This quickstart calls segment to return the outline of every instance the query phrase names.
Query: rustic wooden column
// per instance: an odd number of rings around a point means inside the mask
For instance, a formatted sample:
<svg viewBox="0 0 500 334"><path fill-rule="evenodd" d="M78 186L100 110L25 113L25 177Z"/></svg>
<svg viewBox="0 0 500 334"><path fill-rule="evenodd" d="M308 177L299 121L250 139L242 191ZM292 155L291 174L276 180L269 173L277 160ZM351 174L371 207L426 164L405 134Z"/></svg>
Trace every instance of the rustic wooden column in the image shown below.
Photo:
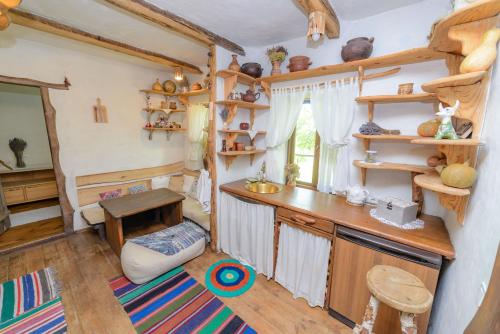
<svg viewBox="0 0 500 334"><path fill-rule="evenodd" d="M217 182L216 157L216 145L215 141L217 132L216 125L216 106L215 102L217 97L216 85L217 81L216 72L216 45L210 45L210 58L209 62L210 78L209 112L208 148L207 160L208 162L208 168L212 182L211 197L210 233L211 235L211 249L215 251L217 248L217 196L218 191Z"/></svg>
<svg viewBox="0 0 500 334"><path fill-rule="evenodd" d="M49 92L47 87L41 85L40 89L46 125L48 134L54 172L56 179L57 187L59 195L59 200L63 217L65 233L71 233L74 231L73 222L73 216L74 210L70 203L69 199L66 192L65 181L65 176L60 165L59 154L59 144L56 127L56 112L50 101Z"/></svg>

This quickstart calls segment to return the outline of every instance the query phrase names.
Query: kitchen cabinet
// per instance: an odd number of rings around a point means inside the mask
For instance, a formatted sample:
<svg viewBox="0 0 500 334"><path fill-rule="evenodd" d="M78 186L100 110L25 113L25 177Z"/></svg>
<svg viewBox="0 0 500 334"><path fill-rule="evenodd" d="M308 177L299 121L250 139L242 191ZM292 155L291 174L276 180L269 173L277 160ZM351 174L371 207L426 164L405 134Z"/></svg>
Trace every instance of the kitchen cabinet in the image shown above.
<svg viewBox="0 0 500 334"><path fill-rule="evenodd" d="M1 173L0 178L3 187L3 191L6 205L12 205L30 202L58 197L57 183L52 169L48 170L26 171L16 171L9 173Z"/></svg>

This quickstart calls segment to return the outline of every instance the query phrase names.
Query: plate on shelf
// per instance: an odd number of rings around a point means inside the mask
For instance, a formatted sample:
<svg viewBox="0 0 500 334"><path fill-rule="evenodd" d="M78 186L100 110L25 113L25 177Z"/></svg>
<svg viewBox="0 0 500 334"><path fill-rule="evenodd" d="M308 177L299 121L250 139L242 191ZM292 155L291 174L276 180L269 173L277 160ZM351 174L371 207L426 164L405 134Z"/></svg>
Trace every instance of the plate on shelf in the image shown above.
<svg viewBox="0 0 500 334"><path fill-rule="evenodd" d="M175 93L177 88L175 82L174 82L171 80L167 80L163 83L163 87L165 91L166 92L171 94Z"/></svg>

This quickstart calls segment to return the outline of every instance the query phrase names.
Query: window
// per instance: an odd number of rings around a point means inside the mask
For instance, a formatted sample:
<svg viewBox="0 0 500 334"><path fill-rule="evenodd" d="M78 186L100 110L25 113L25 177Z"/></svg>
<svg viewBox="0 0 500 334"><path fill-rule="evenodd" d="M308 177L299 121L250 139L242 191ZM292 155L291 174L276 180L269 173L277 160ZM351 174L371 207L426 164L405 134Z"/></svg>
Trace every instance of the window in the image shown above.
<svg viewBox="0 0 500 334"><path fill-rule="evenodd" d="M297 184L316 188L318 176L320 138L314 125L313 117L310 103L304 103L298 119L295 131L289 141L288 160L289 163L296 163L300 168L300 175L297 180Z"/></svg>

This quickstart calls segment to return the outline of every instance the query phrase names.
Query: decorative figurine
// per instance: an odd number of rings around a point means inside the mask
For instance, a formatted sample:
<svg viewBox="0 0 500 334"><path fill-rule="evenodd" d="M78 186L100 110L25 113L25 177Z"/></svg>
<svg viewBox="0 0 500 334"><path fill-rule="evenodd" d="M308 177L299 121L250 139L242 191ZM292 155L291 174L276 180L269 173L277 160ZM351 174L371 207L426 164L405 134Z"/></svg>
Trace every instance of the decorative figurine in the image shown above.
<svg viewBox="0 0 500 334"><path fill-rule="evenodd" d="M455 140L459 139L459 138L454 129L452 123L452 117L458 109L460 105L460 101L458 99L453 107L448 107L444 108L440 102L439 108L439 112L435 114L441 118L441 123L439 127L438 131L434 137L434 138L438 140L443 139L448 139Z"/></svg>
<svg viewBox="0 0 500 334"><path fill-rule="evenodd" d="M285 167L286 183L287 185L296 186L296 182L297 178L300 176L300 169L299 165L295 163L290 163L292 164L287 164Z"/></svg>

